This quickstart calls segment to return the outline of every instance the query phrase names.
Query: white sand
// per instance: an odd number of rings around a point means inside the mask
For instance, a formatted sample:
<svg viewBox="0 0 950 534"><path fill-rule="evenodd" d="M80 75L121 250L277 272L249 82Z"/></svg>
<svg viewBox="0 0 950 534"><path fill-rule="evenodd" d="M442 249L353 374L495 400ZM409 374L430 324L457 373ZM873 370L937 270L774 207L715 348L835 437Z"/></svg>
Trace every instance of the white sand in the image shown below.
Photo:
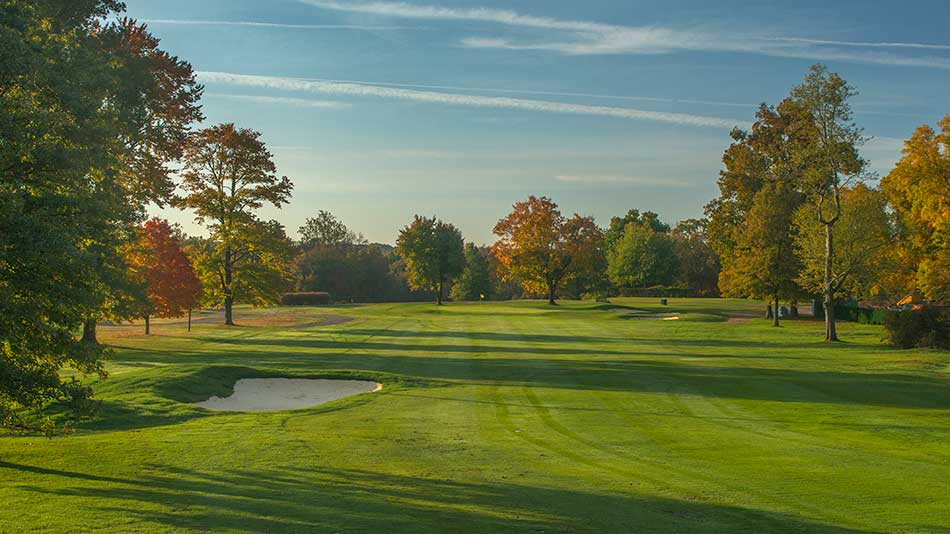
<svg viewBox="0 0 950 534"><path fill-rule="evenodd" d="M195 405L211 410L241 411L248 412L261 412L291 410L310 407L348 396L381 390L383 385L373 381L351 380L275 378L271 379L241 379L236 382L233 394L226 398L212 397Z"/></svg>

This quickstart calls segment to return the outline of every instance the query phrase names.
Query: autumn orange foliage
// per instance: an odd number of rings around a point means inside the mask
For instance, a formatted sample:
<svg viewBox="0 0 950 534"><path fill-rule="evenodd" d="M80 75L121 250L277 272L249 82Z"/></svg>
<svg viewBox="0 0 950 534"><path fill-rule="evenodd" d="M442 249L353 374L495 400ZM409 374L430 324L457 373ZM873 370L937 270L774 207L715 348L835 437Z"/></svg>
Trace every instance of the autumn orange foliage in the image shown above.
<svg viewBox="0 0 950 534"><path fill-rule="evenodd" d="M561 214L556 203L549 198L532 196L527 200L514 204L512 212L496 224L493 232L500 238L491 249L503 269L500 273L505 280L518 280L527 291L538 294L546 294L550 303L554 304L560 287L574 277L604 263L604 236L591 217L583 217L577 214L568 220Z"/></svg>
<svg viewBox="0 0 950 534"><path fill-rule="evenodd" d="M148 302L146 316L151 315L164 318L171 317L179 317L198 304L202 288L191 262L182 250L173 230L167 221L155 218L146 222L141 230L139 239L127 255L127 262L131 270L139 275L146 287Z"/></svg>

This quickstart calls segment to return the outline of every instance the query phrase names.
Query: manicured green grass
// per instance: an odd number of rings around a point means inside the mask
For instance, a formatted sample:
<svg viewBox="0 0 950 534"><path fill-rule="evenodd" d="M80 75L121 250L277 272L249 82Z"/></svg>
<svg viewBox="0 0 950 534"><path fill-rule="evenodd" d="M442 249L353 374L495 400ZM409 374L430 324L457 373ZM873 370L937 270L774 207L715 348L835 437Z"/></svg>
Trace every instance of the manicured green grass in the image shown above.
<svg viewBox="0 0 950 534"><path fill-rule="evenodd" d="M0 437L0 532L231 532L500 532L950 532L950 354L937 352L892 350L882 345L880 327L842 323L840 346L821 343L821 324L803 319L773 330L764 319L726 323L725 314L762 310L742 301L674 300L664 308L653 299L617 299L610 304L564 303L556 308L535 302L435 305L408 304L237 312L250 325L229 329L211 322L198 323L190 334L179 324L155 325L156 337L129 336L130 328L103 329L102 336L116 345L111 378L95 385L103 404L100 416L67 438ZM258 414L208 412L187 403L227 393L237 378L258 376L359 377L383 381L385 389L301 411ZM621 307L679 313L680 320L646 321ZM293 329L292 324L312 325L328 315L353 317L353 322Z"/></svg>

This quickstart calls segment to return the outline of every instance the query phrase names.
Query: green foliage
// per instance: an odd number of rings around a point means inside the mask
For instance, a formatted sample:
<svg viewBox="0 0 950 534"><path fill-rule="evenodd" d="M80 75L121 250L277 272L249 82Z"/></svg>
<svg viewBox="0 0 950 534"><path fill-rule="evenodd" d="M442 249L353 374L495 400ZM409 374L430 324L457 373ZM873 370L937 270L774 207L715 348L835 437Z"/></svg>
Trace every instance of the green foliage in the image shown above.
<svg viewBox="0 0 950 534"><path fill-rule="evenodd" d="M852 188L841 189L841 216L835 227L836 249L832 265L832 281L834 293L860 300L883 293L893 297L902 292L903 288L889 288L882 283L885 273L896 268L890 248L895 244L894 231L884 196L878 191L863 184L858 184ZM798 282L813 295L822 293L825 281L824 277L826 245L825 229L815 215L813 206L800 207L794 218L797 231L795 238L796 251L803 265Z"/></svg>
<svg viewBox="0 0 950 534"><path fill-rule="evenodd" d="M627 223L619 239L609 251L607 257L607 272L611 282L618 286L627 287L645 287L659 285L670 285L676 276L677 264L674 240L668 232L659 232L650 220Z"/></svg>
<svg viewBox="0 0 950 534"><path fill-rule="evenodd" d="M790 125L791 141L791 158L799 174L799 188L812 206L818 222L824 226L826 236L825 259L822 287L826 309L826 341L838 341L832 304L837 299L833 268L836 255L834 235L835 227L842 215L841 193L843 187L862 178L868 163L860 157L859 149L865 141L862 130L853 121L850 100L857 94L856 90L836 73L828 71L824 65L818 64L812 66L803 83L792 90L788 103L795 111Z"/></svg>
<svg viewBox="0 0 950 534"><path fill-rule="evenodd" d="M292 286L293 274L290 266L294 251L293 244L277 221L262 221L254 220L250 223L233 226L227 240L197 239L191 251L194 265L204 288L203 302L208 306L228 306L232 303L243 303L258 306L279 303L280 295Z"/></svg>
<svg viewBox="0 0 950 534"><path fill-rule="evenodd" d="M458 301L475 301L492 299L492 287L489 263L487 256L487 250L482 250L473 243L467 243L464 250L465 264L463 271L454 284L451 291L452 299Z"/></svg>
<svg viewBox="0 0 950 534"><path fill-rule="evenodd" d="M618 242L622 239L627 225L632 223L639 226L643 226L651 228L654 232L661 233L667 233L671 230L669 225L660 221L657 213L650 211L646 211L641 214L639 210L630 209L624 217L612 217L609 225L607 229L604 233L606 250L613 250Z"/></svg>
<svg viewBox="0 0 950 534"><path fill-rule="evenodd" d="M417 289L427 289L436 291L438 304L442 303L445 285L461 273L465 267L464 241L460 231L456 227L435 218L427 218L416 215L412 223L401 230L396 247L397 252L405 261L410 287Z"/></svg>
<svg viewBox="0 0 950 534"><path fill-rule="evenodd" d="M706 229L709 222L705 219L687 219L678 223L672 233L674 241L674 253L677 259L676 277L675 282L679 286L695 290L696 294L704 296L718 296L718 280L720 269L720 262L718 256L709 244Z"/></svg>
<svg viewBox="0 0 950 534"><path fill-rule="evenodd" d="M126 20L102 21L124 8L119 1L80 0L75 2L5 1L0 6L0 157L0 418L5 428L54 430L59 422L36 415L57 400L62 421L88 412L90 391L87 385L63 380L61 370L68 368L80 374L105 374L101 362L108 349L76 340L75 333L93 317L127 318L144 296L143 287L130 278L120 251L134 236L134 226L148 200L160 201L169 191L163 164L174 158L187 125L198 117L196 103L201 91L194 83L190 66L165 54L144 28Z"/></svg>
<svg viewBox="0 0 950 534"><path fill-rule="evenodd" d="M935 348L950 349L950 310L928 307L918 310L911 310L903 311L889 315L884 321L888 341L895 346L902 349L917 348Z"/></svg>
<svg viewBox="0 0 950 534"><path fill-rule="evenodd" d="M262 305L276 303L281 295L292 283L290 264L294 250L293 245L277 221L261 221L255 212L266 203L278 207L289 201L293 185L286 176L278 177L271 153L259 139L261 134L253 130L236 128L234 124L222 124L204 129L192 135L185 148L185 165L183 171L183 187L187 195L174 201L177 206L195 210L196 220L210 229L210 238L195 248L195 265L204 286L206 302L224 305L227 325L233 324L232 307L235 302Z"/></svg>
<svg viewBox="0 0 950 534"><path fill-rule="evenodd" d="M315 218L308 218L299 230L301 237L301 245L306 249L311 249L315 247L338 247L356 244L366 244L365 239L349 230L345 224L327 211L320 210Z"/></svg>
<svg viewBox="0 0 950 534"><path fill-rule="evenodd" d="M327 291L339 302L376 302L409 300L413 297L410 293L401 259L382 245L368 244L364 238L348 229L344 223L326 211L320 211L316 218L309 218L300 229L302 250L295 262L298 280L297 287L303 291ZM428 294L419 296L428 299Z"/></svg>
<svg viewBox="0 0 950 534"><path fill-rule="evenodd" d="M785 100L778 107L760 106L751 131L734 130L731 135L733 142L723 154L724 169L720 174L719 182L720 196L705 207L709 221L706 227L709 245L717 254L721 262L718 285L723 294L731 296L751 296L773 299L777 290L784 298L796 293L789 282L797 274L791 270L799 265L790 243L795 229L791 226L791 215L804 201L804 196L797 192L800 169L792 154L794 135L792 127L799 109L789 100ZM758 246L770 247L767 255L759 255Z"/></svg>
<svg viewBox="0 0 950 534"><path fill-rule="evenodd" d="M837 304L835 307L835 315L837 319L865 324L884 325L888 317L897 313L896 311L884 309L872 308L864 308Z"/></svg>
<svg viewBox="0 0 950 534"><path fill-rule="evenodd" d="M778 298L792 298L800 292L795 280L801 266L794 252L792 220L795 206L799 203L798 194L782 182L769 182L756 194L743 226L743 231L737 243L736 256L732 259L733 279L730 291L739 291L745 296L766 300Z"/></svg>
<svg viewBox="0 0 950 534"><path fill-rule="evenodd" d="M399 258L390 252L386 252L378 245L348 245L324 247L318 245L306 250L297 257L295 263L298 280L297 286L300 291L327 291L339 302L371 302L401 301L409 299L409 290Z"/></svg>

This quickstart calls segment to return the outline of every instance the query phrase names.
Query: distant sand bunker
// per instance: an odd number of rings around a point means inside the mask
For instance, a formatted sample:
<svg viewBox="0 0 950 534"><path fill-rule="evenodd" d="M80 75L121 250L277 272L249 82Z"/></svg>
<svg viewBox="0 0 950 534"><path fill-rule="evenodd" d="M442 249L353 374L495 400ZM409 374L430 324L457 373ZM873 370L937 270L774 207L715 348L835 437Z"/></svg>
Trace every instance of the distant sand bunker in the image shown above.
<svg viewBox="0 0 950 534"><path fill-rule="evenodd" d="M383 388L381 384L373 381L350 380L269 378L267 379L241 379L236 382L233 394L227 398L213 397L194 405L211 410L259 412L290 410L305 408L329 402L340 398L363 393L378 391Z"/></svg>

